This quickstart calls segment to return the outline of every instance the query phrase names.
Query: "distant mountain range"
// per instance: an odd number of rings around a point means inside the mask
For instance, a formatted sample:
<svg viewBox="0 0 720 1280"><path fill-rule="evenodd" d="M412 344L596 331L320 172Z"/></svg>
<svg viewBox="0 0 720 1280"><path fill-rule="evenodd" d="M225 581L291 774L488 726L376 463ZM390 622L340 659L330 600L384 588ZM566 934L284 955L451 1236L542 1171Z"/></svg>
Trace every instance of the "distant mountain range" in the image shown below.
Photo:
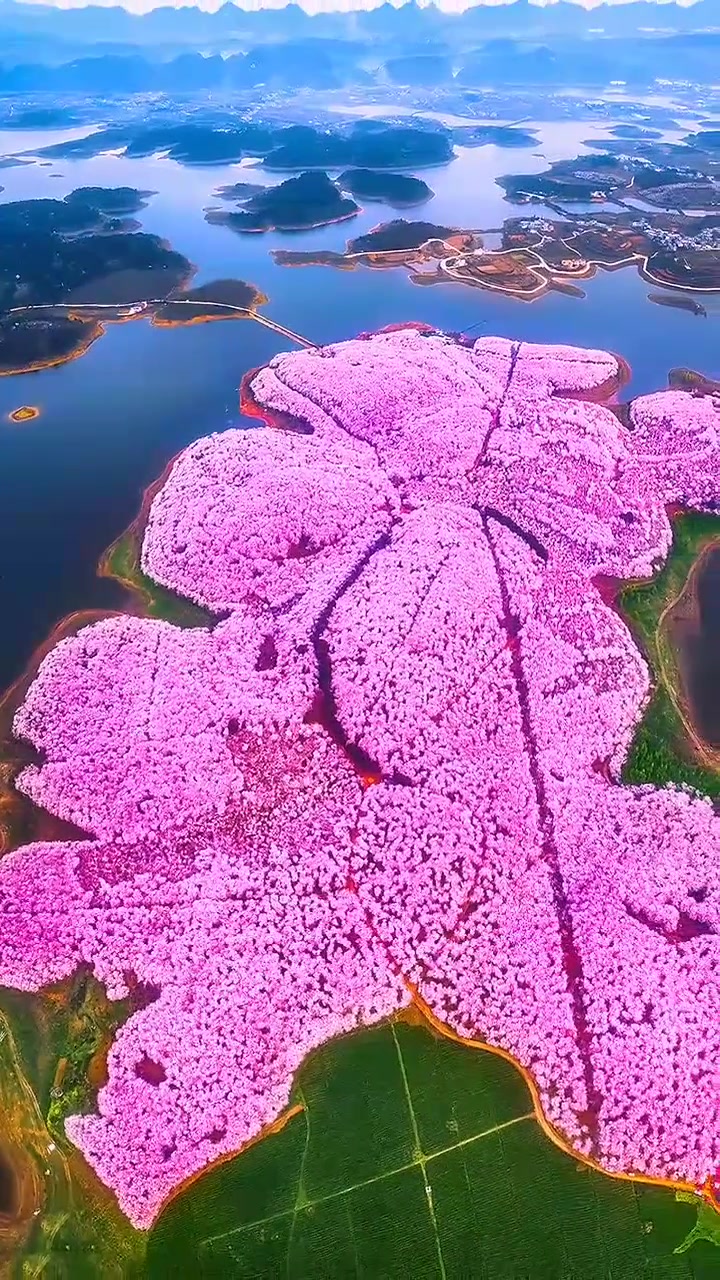
<svg viewBox="0 0 720 1280"><path fill-rule="evenodd" d="M7 0L0 0L0 31L4 37L33 40L57 40L64 45L118 43L131 45L192 43L203 42L219 47L229 40L259 42L321 35L343 39L398 36L416 41L445 37L505 35L528 38L586 34L601 29L606 35L627 35L646 29L685 32L720 27L720 0L697 0L692 5L652 0L630 0L626 3L601 4L589 10L567 0L544 5L532 4L527 0L510 0L506 3L477 4L461 13L448 13L432 5L421 6L411 0L397 7L388 3L365 11L360 0L357 11L324 13L311 16L295 3L278 9L260 8L248 10L228 2L212 13L193 7L159 7L140 17L120 7L89 6L71 9Z"/></svg>
<svg viewBox="0 0 720 1280"><path fill-rule="evenodd" d="M691 5L635 0L587 9L565 0L543 6L524 0L481 5L453 14L411 0L397 8L387 3L368 11L309 15L297 5L248 11L228 2L212 14L196 8L158 8L141 17L118 7L91 6L69 10L11 0L0 0L0 92L129 93L246 88L333 88L376 81L430 86L456 79L465 86L509 84L604 85L611 79L646 83L656 77L716 82L720 65L720 0L699 0Z"/></svg>

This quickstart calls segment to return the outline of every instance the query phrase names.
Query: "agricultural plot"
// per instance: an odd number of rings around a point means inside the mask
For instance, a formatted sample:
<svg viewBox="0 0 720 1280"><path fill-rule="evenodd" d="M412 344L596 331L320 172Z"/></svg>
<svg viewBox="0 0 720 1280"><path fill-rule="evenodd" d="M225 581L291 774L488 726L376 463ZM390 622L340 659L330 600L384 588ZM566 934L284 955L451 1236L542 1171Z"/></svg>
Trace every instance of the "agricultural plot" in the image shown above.
<svg viewBox="0 0 720 1280"><path fill-rule="evenodd" d="M346 1277L430 1280L678 1280L711 1280L720 1270L716 1246L701 1239L690 1251L678 1252L697 1222L696 1205L676 1200L671 1192L612 1180L581 1165L554 1148L536 1123L528 1091L518 1073L505 1061L440 1038L425 1027L396 1021L325 1046L308 1061L298 1079L297 1098L304 1108L282 1131L209 1172L174 1199L148 1237L147 1276L154 1280L192 1274L202 1278L340 1280Z"/></svg>

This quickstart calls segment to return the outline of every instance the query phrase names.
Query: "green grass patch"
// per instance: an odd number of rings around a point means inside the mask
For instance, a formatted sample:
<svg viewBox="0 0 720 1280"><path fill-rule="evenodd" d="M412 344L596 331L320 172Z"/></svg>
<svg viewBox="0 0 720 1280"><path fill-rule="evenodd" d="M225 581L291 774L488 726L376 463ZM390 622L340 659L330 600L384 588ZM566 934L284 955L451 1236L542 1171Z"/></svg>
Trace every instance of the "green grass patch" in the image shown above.
<svg viewBox="0 0 720 1280"><path fill-rule="evenodd" d="M50 1096L57 1060L61 1056L64 1037L63 1020L49 1019L43 1016L42 996L3 988L0 991L0 1011L7 1022L11 1032L24 1077L28 1082L36 1098L41 1112L45 1113L50 1101Z"/></svg>
<svg viewBox="0 0 720 1280"><path fill-rule="evenodd" d="M86 971L79 971L67 984L68 994L67 1005L57 1022L63 1027L62 1032L56 1044L57 1063L61 1068L57 1082L51 1089L46 1119L49 1132L59 1142L66 1142L64 1126L67 1116L87 1113L94 1110L97 1089L91 1079L93 1060L106 1051L118 1028L127 1018L131 1011L129 1001L109 1002L102 985Z"/></svg>
<svg viewBox="0 0 720 1280"><path fill-rule="evenodd" d="M103 563L103 572L116 578L131 590L136 592L143 598L144 610L147 616L171 622L180 627L206 626L213 621L213 616L190 601L159 585L146 575L140 567L140 546L135 531L131 528L117 540L109 550Z"/></svg>
<svg viewBox="0 0 720 1280"><path fill-rule="evenodd" d="M709 1280L720 1276L720 1252L707 1236L713 1213L668 1191L617 1181L580 1165L553 1146L536 1123L527 1089L517 1071L500 1058L439 1038L424 1028L396 1022L338 1040L312 1057L299 1074L298 1090L306 1109L278 1133L212 1170L172 1201L149 1235L146 1266L148 1280L190 1275L201 1280L346 1280L586 1280Z"/></svg>
<svg viewBox="0 0 720 1280"><path fill-rule="evenodd" d="M711 797L720 796L720 773L690 759L683 724L665 686L660 684L636 732L623 770L622 779L625 783L638 785L650 783L656 785L683 784Z"/></svg>
<svg viewBox="0 0 720 1280"><path fill-rule="evenodd" d="M41 1276L61 1280L141 1279L146 1236L134 1230L64 1133L66 1115L93 1109L103 1070L105 1051L119 1023L127 1016L128 1005L108 1002L103 987L84 969L71 979L35 996L0 990L4 1119L0 1135L23 1148L24 1161L34 1165L44 1190L36 1211L27 1221L27 1237L7 1276Z"/></svg>

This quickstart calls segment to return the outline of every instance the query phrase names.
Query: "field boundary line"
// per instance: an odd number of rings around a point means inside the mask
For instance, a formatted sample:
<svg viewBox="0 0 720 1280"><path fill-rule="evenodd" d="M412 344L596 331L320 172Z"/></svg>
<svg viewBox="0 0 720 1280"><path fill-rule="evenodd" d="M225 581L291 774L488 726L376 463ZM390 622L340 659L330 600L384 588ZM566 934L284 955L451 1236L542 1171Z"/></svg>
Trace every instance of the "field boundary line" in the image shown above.
<svg viewBox="0 0 720 1280"><path fill-rule="evenodd" d="M291 1258L294 1235L298 1212L302 1206L301 1202L304 1194L304 1187L303 1183L305 1167L310 1140L310 1134L311 1128L309 1111L305 1097L301 1089L297 1090L302 1105L306 1128L306 1137L299 1168L296 1198L294 1207L292 1211L292 1221L287 1246L286 1273L288 1280L291 1276Z"/></svg>
<svg viewBox="0 0 720 1280"><path fill-rule="evenodd" d="M471 1136L438 1151L422 1156L422 1160L415 1160L382 1173L358 1183L320 1197L315 1200L309 1200L298 1208L314 1209L324 1204L351 1194L356 1191L383 1181L410 1170L417 1168L423 1163L429 1163L459 1148L463 1148L503 1130L528 1120L536 1120L535 1111L530 1111L493 1127ZM255 1227L262 1226L295 1215L299 1210L296 1206L259 1219L244 1223L225 1232L204 1238L200 1243L202 1247L247 1231Z"/></svg>
<svg viewBox="0 0 720 1280"><path fill-rule="evenodd" d="M418 1157L418 1161L422 1174L429 1215L433 1228L440 1271L441 1280L447 1280L447 1276L433 1202L432 1189L427 1177L426 1164L426 1158L420 1142L420 1137L405 1065L400 1045L396 1033L395 1024L391 1023L391 1032L396 1049L398 1061L403 1081Z"/></svg>

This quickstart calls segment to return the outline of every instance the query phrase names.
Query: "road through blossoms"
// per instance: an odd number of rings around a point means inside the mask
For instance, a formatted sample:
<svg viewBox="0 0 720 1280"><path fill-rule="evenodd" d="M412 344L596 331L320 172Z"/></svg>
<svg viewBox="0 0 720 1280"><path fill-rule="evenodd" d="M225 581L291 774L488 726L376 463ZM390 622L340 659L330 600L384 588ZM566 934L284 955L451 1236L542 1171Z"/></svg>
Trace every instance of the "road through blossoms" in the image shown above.
<svg viewBox="0 0 720 1280"><path fill-rule="evenodd" d="M138 980L156 997L119 1029L95 1114L71 1118L66 1127L135 1224L146 1227L182 1180L251 1139L282 1112L302 1057L331 1036L385 1017L417 993L454 1033L505 1048L534 1076L546 1118L571 1146L605 1168L703 1185L720 1164L720 830L710 803L683 790L622 787L618 775L649 690L649 674L625 626L594 585L599 575L650 576L671 546L668 504L710 508L720 499L719 403L670 391L634 401L628 427L605 405L623 372L607 353L481 339L472 345L414 327L275 359L248 381L247 394L273 425L201 439L180 457L152 506L143 547L144 571L218 616L212 629L181 630L162 622L118 616L61 642L43 662L14 725L43 755L18 780L23 792L88 833L84 841L26 846L0 865L0 983L34 990L88 963L116 999Z"/></svg>

